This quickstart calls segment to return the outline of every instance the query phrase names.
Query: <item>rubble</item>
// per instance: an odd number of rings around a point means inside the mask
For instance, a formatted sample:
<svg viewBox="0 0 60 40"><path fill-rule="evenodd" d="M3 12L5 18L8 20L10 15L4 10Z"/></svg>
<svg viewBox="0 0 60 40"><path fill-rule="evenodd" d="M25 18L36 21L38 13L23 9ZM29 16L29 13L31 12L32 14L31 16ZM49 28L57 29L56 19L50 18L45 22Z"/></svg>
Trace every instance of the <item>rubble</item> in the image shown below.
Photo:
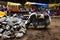
<svg viewBox="0 0 60 40"><path fill-rule="evenodd" d="M22 21L23 20L16 17L14 17L15 15L14 16L10 17L6 17L2 18L5 19L0 23L1 25L0 26L3 26L1 27L0 28L0 36L4 38L11 38L10 34L11 35L14 34L16 38L17 37L21 37L25 34L23 33L26 33L25 23ZM2 19L1 17L0 22ZM16 31L17 31L17 32L16 33Z"/></svg>

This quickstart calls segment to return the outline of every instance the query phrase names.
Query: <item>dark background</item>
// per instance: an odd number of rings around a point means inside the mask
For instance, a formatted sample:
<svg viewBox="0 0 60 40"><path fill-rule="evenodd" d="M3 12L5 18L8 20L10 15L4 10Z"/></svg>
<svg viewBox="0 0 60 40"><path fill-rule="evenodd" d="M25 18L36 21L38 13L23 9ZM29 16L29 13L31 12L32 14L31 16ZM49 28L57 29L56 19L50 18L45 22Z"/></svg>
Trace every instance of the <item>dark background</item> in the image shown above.
<svg viewBox="0 0 60 40"><path fill-rule="evenodd" d="M19 3L23 4L28 1L33 2L44 3L59 3L60 1L60 0L0 0L0 1L4 1L7 2L7 1Z"/></svg>

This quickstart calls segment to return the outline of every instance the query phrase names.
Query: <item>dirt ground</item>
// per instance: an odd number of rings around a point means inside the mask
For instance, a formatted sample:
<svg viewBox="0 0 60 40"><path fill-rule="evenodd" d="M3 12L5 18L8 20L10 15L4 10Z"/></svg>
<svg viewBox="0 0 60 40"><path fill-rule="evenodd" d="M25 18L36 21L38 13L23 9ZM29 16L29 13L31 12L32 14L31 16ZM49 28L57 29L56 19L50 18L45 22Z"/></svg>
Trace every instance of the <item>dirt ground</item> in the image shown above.
<svg viewBox="0 0 60 40"><path fill-rule="evenodd" d="M28 29L26 34L21 38L17 39L18 38L10 39L6 39L9 40L60 40L60 18L52 18L52 22L51 23L48 27L48 29L42 29L38 30L32 29ZM0 40L2 40L1 38ZM5 39L4 38L4 40L5 40Z"/></svg>

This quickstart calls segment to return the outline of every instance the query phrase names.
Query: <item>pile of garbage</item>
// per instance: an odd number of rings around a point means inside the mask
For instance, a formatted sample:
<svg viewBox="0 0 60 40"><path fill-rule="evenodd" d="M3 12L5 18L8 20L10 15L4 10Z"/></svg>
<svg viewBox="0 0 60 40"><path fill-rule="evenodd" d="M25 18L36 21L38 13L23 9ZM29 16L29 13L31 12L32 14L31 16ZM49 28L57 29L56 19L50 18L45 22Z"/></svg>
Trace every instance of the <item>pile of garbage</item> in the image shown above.
<svg viewBox="0 0 60 40"><path fill-rule="evenodd" d="M0 18L0 37L6 38L17 37L21 37L26 33L26 29L25 24L23 20L16 17L16 15L15 13L12 17L8 17L10 16Z"/></svg>

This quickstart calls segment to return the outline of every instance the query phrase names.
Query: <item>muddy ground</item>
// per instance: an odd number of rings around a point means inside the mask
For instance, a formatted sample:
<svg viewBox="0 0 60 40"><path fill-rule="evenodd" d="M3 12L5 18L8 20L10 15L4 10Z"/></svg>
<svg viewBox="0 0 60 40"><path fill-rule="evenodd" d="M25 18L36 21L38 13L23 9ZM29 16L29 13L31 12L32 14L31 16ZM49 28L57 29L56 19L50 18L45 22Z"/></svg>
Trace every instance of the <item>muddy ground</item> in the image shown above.
<svg viewBox="0 0 60 40"><path fill-rule="evenodd" d="M60 40L60 18L52 18L52 22L51 23L48 27L48 29L42 29L38 30L32 29L28 29L26 34L21 38L17 39L19 38L9 39L6 40ZM1 38L0 40L2 40ZM5 39L4 38L4 40L5 40Z"/></svg>

